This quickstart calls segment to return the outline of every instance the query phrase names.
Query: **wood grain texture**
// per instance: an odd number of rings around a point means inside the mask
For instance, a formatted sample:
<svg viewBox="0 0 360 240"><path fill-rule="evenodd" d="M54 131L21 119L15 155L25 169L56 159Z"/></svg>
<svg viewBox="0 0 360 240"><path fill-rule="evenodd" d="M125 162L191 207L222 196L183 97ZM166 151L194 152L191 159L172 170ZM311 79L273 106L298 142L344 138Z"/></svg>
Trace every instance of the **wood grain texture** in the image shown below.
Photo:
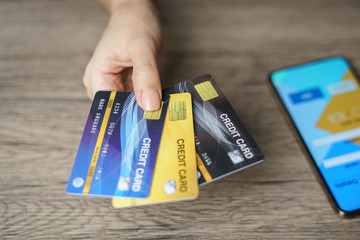
<svg viewBox="0 0 360 240"><path fill-rule="evenodd" d="M192 201L120 210L112 209L110 199L78 197L67 195L65 189L90 106L82 82L83 71L107 23L108 15L95 1L83 0L11 0L0 0L0 230L0 239L360 239L360 218L345 220L336 216L311 171L306 161L275 103L266 84L267 74L274 69L332 55L343 55L349 57L360 72L360 2L356 0L331 1L323 0L288 1L284 0L259 1L215 0L166 0L156 1L166 33L166 46L161 65L161 75L164 87L206 73L212 74L266 155L265 162L201 188L199 199Z"/></svg>

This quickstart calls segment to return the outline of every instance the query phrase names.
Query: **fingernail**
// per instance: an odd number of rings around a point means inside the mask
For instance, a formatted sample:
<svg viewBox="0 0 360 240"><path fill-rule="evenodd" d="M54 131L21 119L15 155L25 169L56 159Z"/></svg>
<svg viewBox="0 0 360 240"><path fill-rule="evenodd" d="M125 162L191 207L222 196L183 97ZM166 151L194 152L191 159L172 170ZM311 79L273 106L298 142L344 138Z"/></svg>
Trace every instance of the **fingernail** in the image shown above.
<svg viewBox="0 0 360 240"><path fill-rule="evenodd" d="M160 107L160 96L158 90L154 89L147 89L142 91L142 97L141 99L143 107L144 105L144 110L149 111L154 111L159 109Z"/></svg>

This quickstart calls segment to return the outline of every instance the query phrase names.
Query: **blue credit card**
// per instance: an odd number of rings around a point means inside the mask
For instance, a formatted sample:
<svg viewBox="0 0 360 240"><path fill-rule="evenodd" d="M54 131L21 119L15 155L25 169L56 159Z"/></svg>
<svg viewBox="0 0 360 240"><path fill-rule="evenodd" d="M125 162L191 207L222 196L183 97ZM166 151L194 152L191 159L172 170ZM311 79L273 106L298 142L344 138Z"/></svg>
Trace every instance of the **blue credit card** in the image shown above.
<svg viewBox="0 0 360 240"><path fill-rule="evenodd" d="M84 131L67 188L67 192L73 194L104 196L112 197L114 196L136 198L146 198L149 194L158 150L169 100L169 95L164 93L161 110L151 112L143 111L137 104L134 93L126 92L121 92L99 91L95 96Z"/></svg>
<svg viewBox="0 0 360 240"><path fill-rule="evenodd" d="M231 105L211 75L207 74L190 80L179 83L162 91L167 94L189 92L192 96L194 123L195 139L197 156L198 178L199 185L203 185L256 164L264 160L264 154L248 131Z"/></svg>

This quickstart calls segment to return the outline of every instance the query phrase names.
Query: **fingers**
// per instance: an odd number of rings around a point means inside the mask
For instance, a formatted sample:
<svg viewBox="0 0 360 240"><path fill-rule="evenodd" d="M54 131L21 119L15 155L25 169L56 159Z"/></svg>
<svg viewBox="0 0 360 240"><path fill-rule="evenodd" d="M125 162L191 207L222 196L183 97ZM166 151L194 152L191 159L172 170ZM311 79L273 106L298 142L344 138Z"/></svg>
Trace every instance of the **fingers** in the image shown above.
<svg viewBox="0 0 360 240"><path fill-rule="evenodd" d="M109 72L109 66L117 65L113 61L105 62L93 58L89 63L85 71L83 82L87 90L88 96L92 99L97 91L103 90L108 91L130 91L134 90L139 106L145 110L152 111L159 109L161 104L161 85L155 57L155 47L153 42L141 40L140 42L135 43L130 46L130 56L133 68L117 66L116 70L110 69L113 72Z"/></svg>
<svg viewBox="0 0 360 240"><path fill-rule="evenodd" d="M131 44L130 49L130 53L133 64L133 74L132 76L134 89L137 101L141 108L147 111L152 111L156 110L160 108L161 97L161 84L159 74L156 63L155 55L156 49L154 42L150 40L143 39L140 41L135 41Z"/></svg>
<svg viewBox="0 0 360 240"><path fill-rule="evenodd" d="M87 94L91 100L92 99L93 99L96 92L99 91L124 91L124 85L122 81L121 76L120 74L112 73L108 73L104 72L97 67L96 67L92 64L91 60L85 71L83 82L87 90Z"/></svg>

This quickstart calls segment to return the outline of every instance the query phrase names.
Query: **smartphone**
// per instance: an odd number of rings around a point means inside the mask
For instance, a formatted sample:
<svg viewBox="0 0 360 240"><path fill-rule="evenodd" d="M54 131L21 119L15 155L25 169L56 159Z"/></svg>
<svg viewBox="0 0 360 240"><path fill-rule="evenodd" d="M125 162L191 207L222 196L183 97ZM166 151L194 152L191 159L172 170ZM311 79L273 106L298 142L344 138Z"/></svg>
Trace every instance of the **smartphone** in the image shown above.
<svg viewBox="0 0 360 240"><path fill-rule="evenodd" d="M340 216L353 216L360 213L360 84L359 79L347 59L343 57L332 57L274 71L269 76L270 83L290 124L293 128L314 169L332 204Z"/></svg>

